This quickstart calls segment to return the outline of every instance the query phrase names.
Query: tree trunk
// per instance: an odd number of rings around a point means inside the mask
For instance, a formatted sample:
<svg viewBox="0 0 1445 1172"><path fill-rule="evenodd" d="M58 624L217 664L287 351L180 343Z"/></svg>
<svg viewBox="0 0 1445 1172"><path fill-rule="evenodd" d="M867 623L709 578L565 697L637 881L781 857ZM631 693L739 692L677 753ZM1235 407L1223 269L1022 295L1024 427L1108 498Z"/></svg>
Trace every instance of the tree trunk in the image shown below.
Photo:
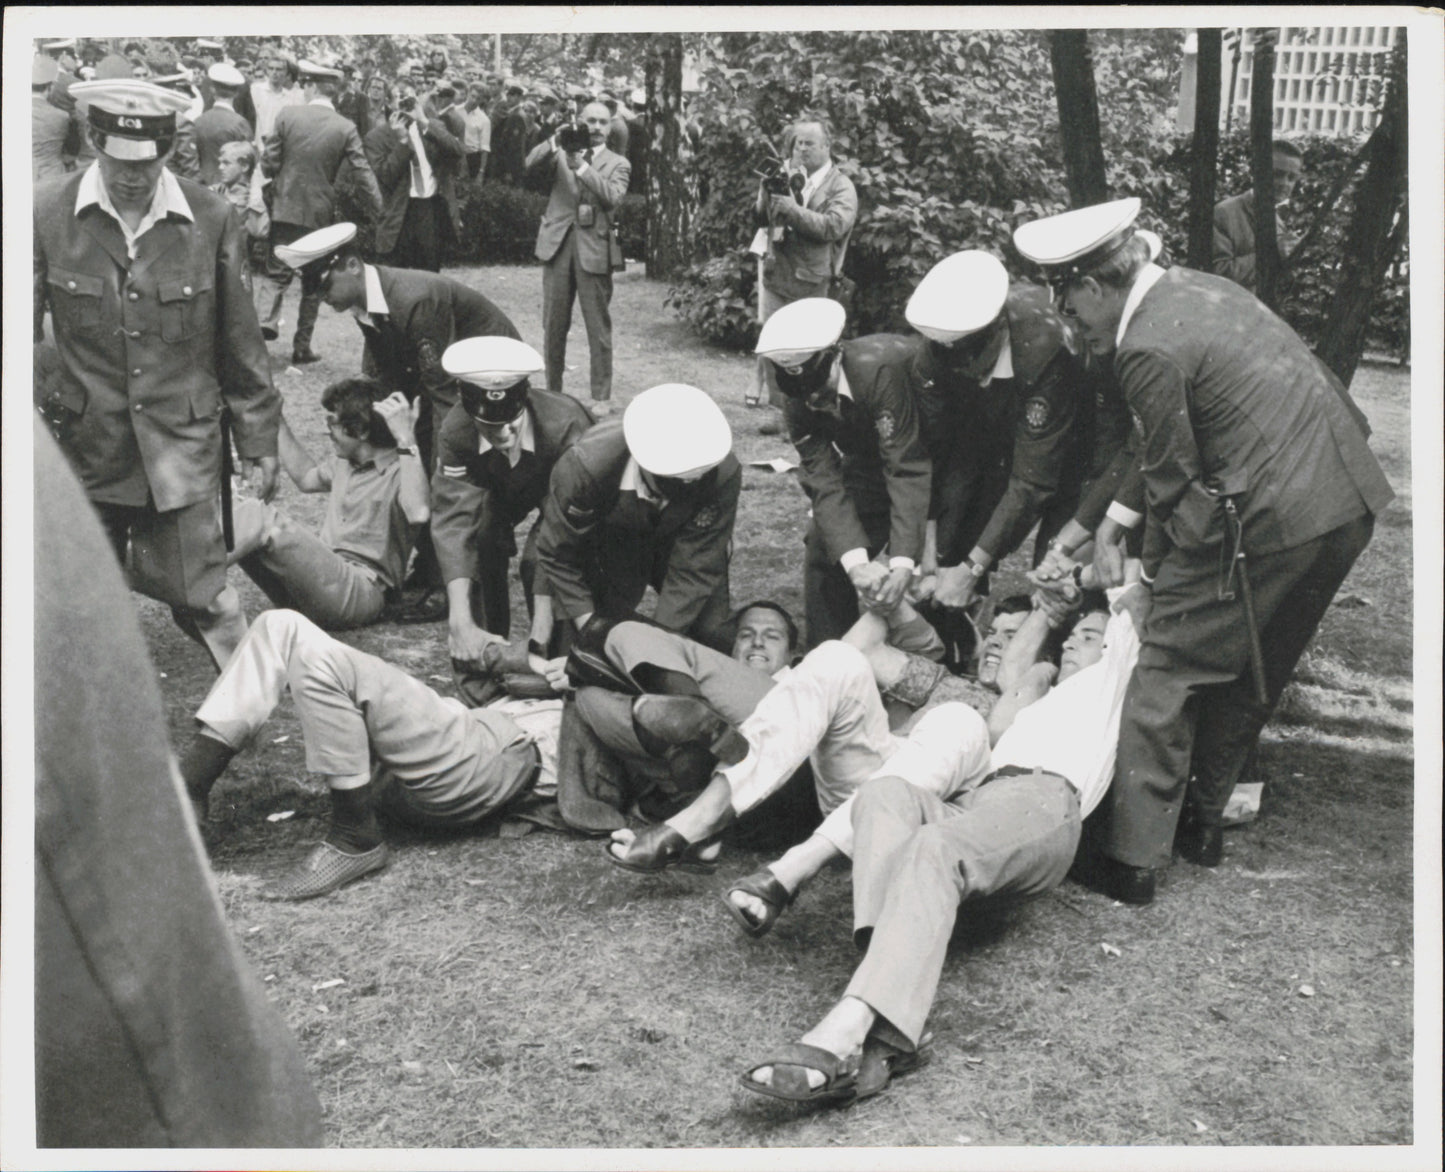
<svg viewBox="0 0 1445 1172"><path fill-rule="evenodd" d="M1056 93L1067 185L1072 207L1079 207L1104 202L1110 198L1101 141L1099 114L1092 63L1086 30L1054 30L1049 35L1051 64Z"/></svg>
<svg viewBox="0 0 1445 1172"><path fill-rule="evenodd" d="M1379 125L1370 140L1365 173L1356 192L1353 215L1344 241L1340 281L1329 307L1318 356L1348 386L1364 349L1371 307L1379 287L1405 238L1408 159L1407 50L1404 30L1400 30L1392 56L1388 86Z"/></svg>
<svg viewBox="0 0 1445 1172"><path fill-rule="evenodd" d="M1253 48L1253 70L1251 82L1250 124L1252 188L1254 193L1256 296L1272 309L1277 307L1277 288L1281 271L1273 181L1274 62L1276 30L1256 28L1252 30Z"/></svg>
<svg viewBox="0 0 1445 1172"><path fill-rule="evenodd" d="M681 148L685 125L682 104L682 38L680 33L653 33L646 60L647 122L650 137L647 166L646 273L651 278L669 280L678 278L690 260L689 237L692 211Z"/></svg>
<svg viewBox="0 0 1445 1172"><path fill-rule="evenodd" d="M1213 214L1216 192L1221 75L1221 30L1200 28L1197 33L1195 112L1191 157L1189 221L1187 263L1189 267L1206 272L1212 271L1213 249Z"/></svg>

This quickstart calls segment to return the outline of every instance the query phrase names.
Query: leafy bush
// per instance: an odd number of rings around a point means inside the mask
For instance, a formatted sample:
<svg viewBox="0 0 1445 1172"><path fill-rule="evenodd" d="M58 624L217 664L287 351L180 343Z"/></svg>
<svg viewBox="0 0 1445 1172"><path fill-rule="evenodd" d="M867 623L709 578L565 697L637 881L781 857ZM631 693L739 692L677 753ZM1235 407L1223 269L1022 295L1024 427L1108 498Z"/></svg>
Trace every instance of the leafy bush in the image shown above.
<svg viewBox="0 0 1445 1172"><path fill-rule="evenodd" d="M464 263L505 264L529 264L534 262L534 249L539 223L547 204L547 196L499 183L473 181L462 184L458 192L462 236L456 244L453 260Z"/></svg>
<svg viewBox="0 0 1445 1172"><path fill-rule="evenodd" d="M646 255L647 202L644 195L635 193L626 195L616 210L614 219L617 226L624 256L629 260L642 261Z"/></svg>

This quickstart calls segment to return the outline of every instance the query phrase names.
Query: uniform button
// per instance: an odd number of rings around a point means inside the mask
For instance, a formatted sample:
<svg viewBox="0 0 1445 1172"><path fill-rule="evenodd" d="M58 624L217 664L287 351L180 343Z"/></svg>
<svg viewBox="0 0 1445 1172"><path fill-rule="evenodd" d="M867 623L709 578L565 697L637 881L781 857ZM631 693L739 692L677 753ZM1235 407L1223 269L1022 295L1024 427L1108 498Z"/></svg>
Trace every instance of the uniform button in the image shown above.
<svg viewBox="0 0 1445 1172"><path fill-rule="evenodd" d="M74 280L69 280L71 281L67 281L67 287L72 290L73 290L78 286Z"/></svg>
<svg viewBox="0 0 1445 1172"><path fill-rule="evenodd" d="M132 372L132 377L139 377L142 373L142 368L135 368Z"/></svg>
<svg viewBox="0 0 1445 1172"><path fill-rule="evenodd" d="M143 409L143 404L136 404L133 409L137 412L141 412Z"/></svg>
<svg viewBox="0 0 1445 1172"><path fill-rule="evenodd" d="M190 296L192 293L192 288L189 286L184 286L182 290L183 295Z"/></svg>
<svg viewBox="0 0 1445 1172"><path fill-rule="evenodd" d="M128 299L133 302L139 300L139 294L133 290L128 293Z"/></svg>

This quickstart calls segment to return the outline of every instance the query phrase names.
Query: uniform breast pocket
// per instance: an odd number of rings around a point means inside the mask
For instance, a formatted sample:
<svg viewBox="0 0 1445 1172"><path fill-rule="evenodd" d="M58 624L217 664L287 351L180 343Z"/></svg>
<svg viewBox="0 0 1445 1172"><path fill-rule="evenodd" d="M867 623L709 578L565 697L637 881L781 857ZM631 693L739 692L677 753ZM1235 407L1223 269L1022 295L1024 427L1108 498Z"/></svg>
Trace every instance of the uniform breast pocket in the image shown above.
<svg viewBox="0 0 1445 1172"><path fill-rule="evenodd" d="M207 317L213 313L213 280L208 277L167 280L158 283L158 296L160 304L161 334L164 341L173 343L189 339L205 328Z"/></svg>
<svg viewBox="0 0 1445 1172"><path fill-rule="evenodd" d="M102 329L104 281L99 277L57 268L49 267L47 274L52 315L58 330L75 335L94 336Z"/></svg>

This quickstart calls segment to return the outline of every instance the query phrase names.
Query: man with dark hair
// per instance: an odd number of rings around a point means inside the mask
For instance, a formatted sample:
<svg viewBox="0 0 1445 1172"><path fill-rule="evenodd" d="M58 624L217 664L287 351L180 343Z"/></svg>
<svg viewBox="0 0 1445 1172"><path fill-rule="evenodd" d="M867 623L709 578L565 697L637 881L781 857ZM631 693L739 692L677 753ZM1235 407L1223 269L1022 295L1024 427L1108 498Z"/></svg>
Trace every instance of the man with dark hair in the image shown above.
<svg viewBox="0 0 1445 1172"><path fill-rule="evenodd" d="M278 337L281 302L292 278L292 268L275 255L275 250L335 221L336 183L344 162L349 165L354 185L359 189L372 218L379 219L383 206L382 195L354 124L334 111L333 100L339 86L340 71L305 62L302 67L306 105L284 107L275 114L274 134L266 142L261 168L274 181L274 197L271 211L273 260L258 286L263 307L262 332L268 338ZM310 347L321 298L317 284L303 274L301 303L292 348L292 362L299 365L320 360Z"/></svg>
<svg viewBox="0 0 1445 1172"><path fill-rule="evenodd" d="M583 109L582 122L588 130L590 145L570 144L565 148L555 135L534 147L526 158L528 176L551 180L549 202L537 235L535 255L543 264L543 320L547 389L560 394L564 389L565 357L574 301L580 303L588 337L590 381L594 415L611 414L612 368L612 325L609 308L612 292L612 269L620 267L621 248L616 236L614 214L627 191L630 169L626 159L606 148L610 117L604 104L592 103Z"/></svg>
<svg viewBox="0 0 1445 1172"><path fill-rule="evenodd" d="M1252 292L1256 289L1256 231L1257 213L1254 190L1250 189L1242 194L1227 198L1216 205L1214 211L1213 273L1231 279ZM1289 261L1295 240L1287 230L1283 214L1302 175L1304 155L1296 145L1285 140L1276 140L1273 145L1273 183L1276 208L1276 241L1282 266Z"/></svg>
<svg viewBox="0 0 1445 1172"><path fill-rule="evenodd" d="M223 666L246 629L239 596L225 581L226 555L218 506L222 461L221 409L226 408L243 469L266 501L275 493L280 404L243 276L246 263L241 232L225 199L166 170L184 97L154 85L128 80L76 83L76 100L85 99L97 161L90 169L41 188L35 199L35 287L37 316L50 308L60 366L43 407L99 514L134 588L171 605L178 624Z"/></svg>
<svg viewBox="0 0 1445 1172"><path fill-rule="evenodd" d="M827 297L833 278L840 276L847 247L858 213L858 198L853 183L831 161L831 131L825 119L803 118L791 125L782 143L791 186L788 194L770 194L764 184L759 185L756 211L763 224L759 295L759 320L764 324L779 307L803 297ZM760 358L757 363L755 385L746 402L758 406L767 388L768 365Z"/></svg>
<svg viewBox="0 0 1445 1172"><path fill-rule="evenodd" d="M815 296L783 305L764 325L755 351L772 369L776 385L785 398L785 420L801 461L800 481L813 506L804 571L805 610L808 647L842 637L864 608L891 611L901 600L923 555L931 491L932 465L922 440L913 378L914 346L899 335L875 335L840 343L846 314L839 302ZM888 564L874 560L887 547Z"/></svg>
<svg viewBox="0 0 1445 1172"><path fill-rule="evenodd" d="M320 536L314 536L274 506L250 499L239 501L234 508L235 544L228 560L244 569L277 606L296 610L325 628L345 628L365 625L378 619L388 598L400 591L416 528L429 520L427 477L414 442L412 408L403 395L368 379L348 379L329 385L321 396L334 455L318 465L282 421L280 455L287 474L302 493L330 493Z"/></svg>
<svg viewBox="0 0 1445 1172"><path fill-rule="evenodd" d="M980 684L999 690L999 673L1005 650L1033 609L1029 597L1023 594L1016 594L1001 599L993 605L988 633L978 648L975 674Z"/></svg>
<svg viewBox="0 0 1445 1172"><path fill-rule="evenodd" d="M1335 593L1371 536L1375 517L1393 497L1343 385L1282 320L1240 286L1215 275L1158 267L1133 229L1141 201L1132 198L1088 207L1021 226L1014 235L1019 252L1047 269L1063 314L1077 320L1087 346L1098 355L1110 355L1140 435L1140 495L1132 503L1144 512L1143 576L1151 584L1153 604L1121 731L1105 853L1113 863L1106 881L1114 897L1139 905L1153 901L1157 869L1168 864L1187 785L1195 829L1180 851L1210 866L1220 861L1222 810L1274 706Z"/></svg>
<svg viewBox="0 0 1445 1172"><path fill-rule="evenodd" d="M520 109L525 93L525 89L514 81L505 85L491 114L493 130L493 151L488 179L509 186L521 186L527 171L526 161L528 152L526 121Z"/></svg>

